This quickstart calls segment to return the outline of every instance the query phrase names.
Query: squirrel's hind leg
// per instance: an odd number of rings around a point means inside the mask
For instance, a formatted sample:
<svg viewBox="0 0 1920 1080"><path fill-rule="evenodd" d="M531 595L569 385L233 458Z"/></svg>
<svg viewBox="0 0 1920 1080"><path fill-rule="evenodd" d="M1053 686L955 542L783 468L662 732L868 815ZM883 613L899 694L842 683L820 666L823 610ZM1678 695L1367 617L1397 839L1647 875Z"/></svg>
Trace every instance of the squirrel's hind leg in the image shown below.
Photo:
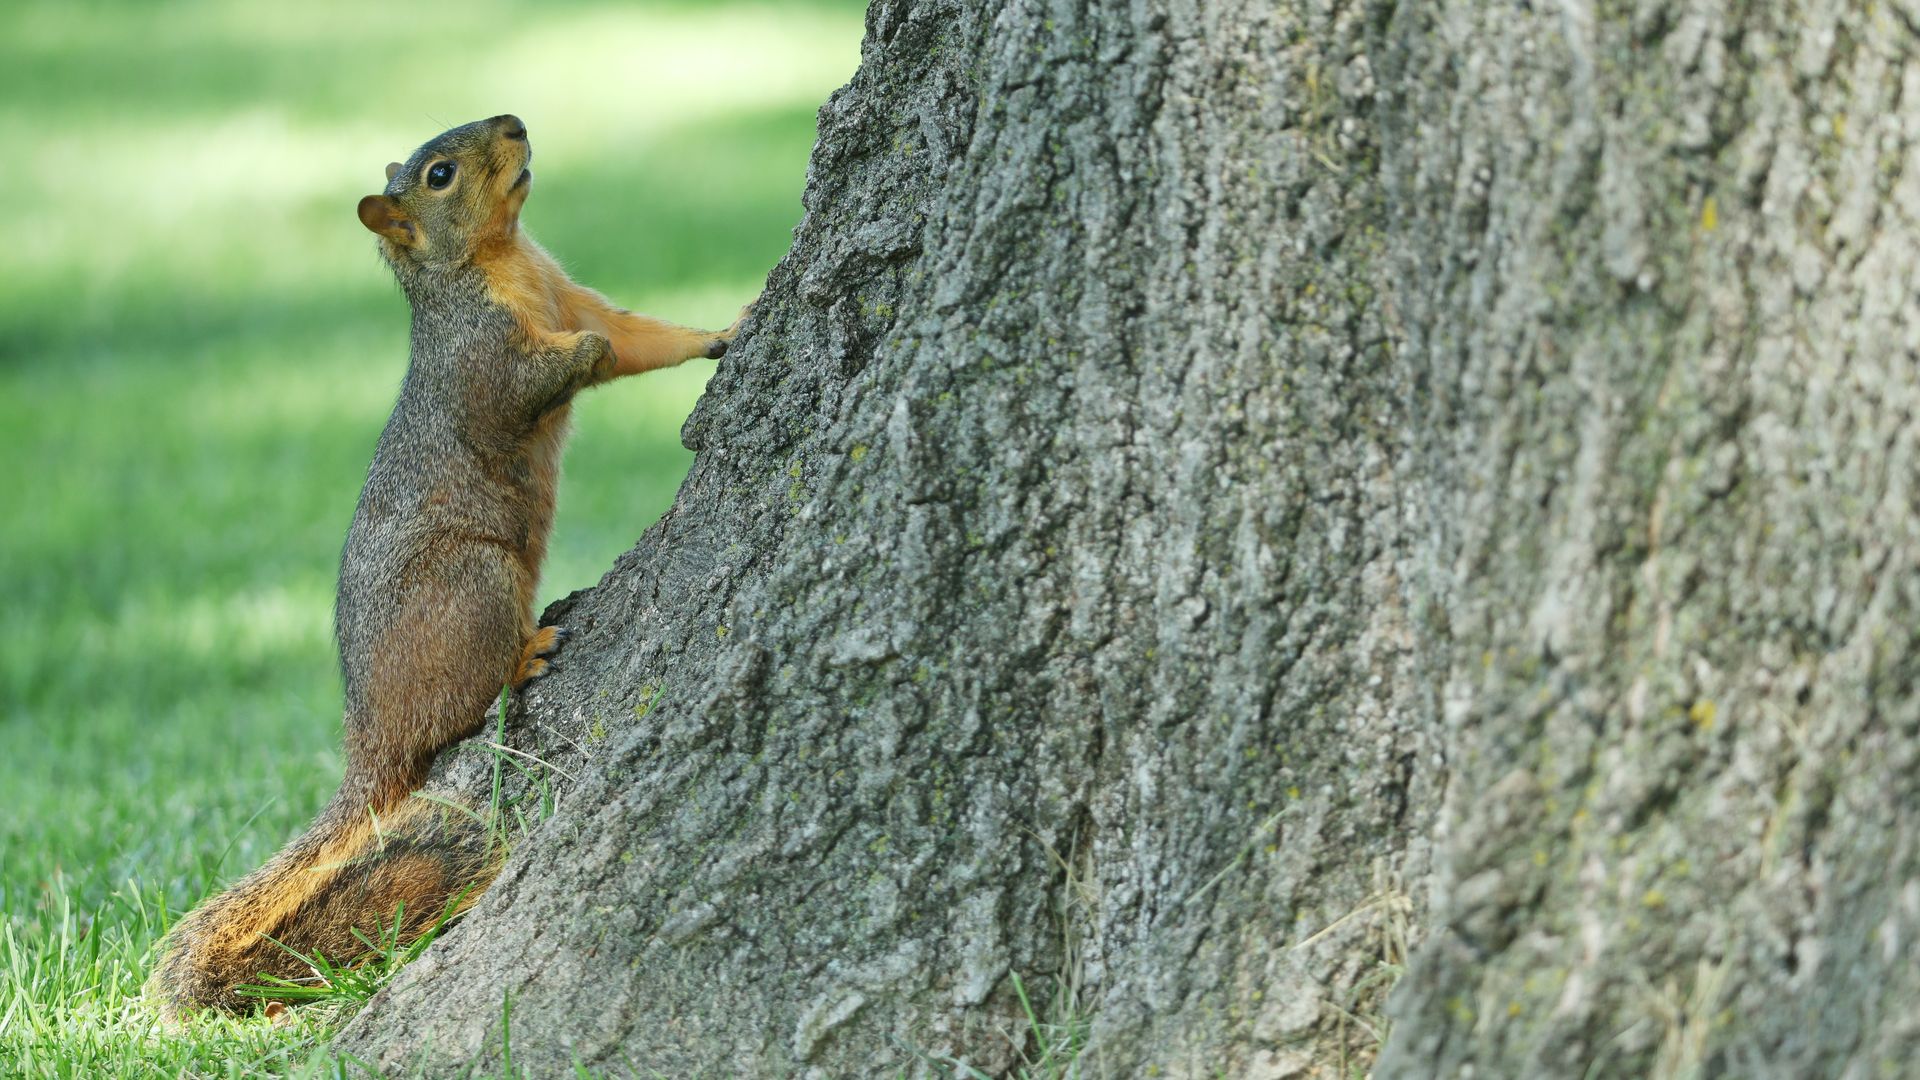
<svg viewBox="0 0 1920 1080"><path fill-rule="evenodd" d="M437 752L480 728L489 706L518 669L531 618L527 613L532 575L513 553L476 538L449 538L413 559L408 582L392 596L389 623L371 640L367 670L360 683L359 708L349 710L346 727L349 775L364 775L374 809L383 812L419 785Z"/></svg>

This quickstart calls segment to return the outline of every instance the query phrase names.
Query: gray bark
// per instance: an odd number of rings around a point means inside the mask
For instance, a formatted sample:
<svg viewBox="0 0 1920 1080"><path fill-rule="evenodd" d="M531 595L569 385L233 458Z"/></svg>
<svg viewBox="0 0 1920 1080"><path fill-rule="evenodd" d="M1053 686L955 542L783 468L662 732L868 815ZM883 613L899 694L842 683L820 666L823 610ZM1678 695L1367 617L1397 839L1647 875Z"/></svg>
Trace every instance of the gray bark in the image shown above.
<svg viewBox="0 0 1920 1080"><path fill-rule="evenodd" d="M957 1061L997 1074L1034 1050L1012 976L1040 1008L1090 1017L1088 1075L1335 1076L1371 1063L1385 1076L1863 1075L1900 1072L1915 1057L1920 975L1904 957L1920 916L1914 821L1916 554L1912 285L1917 197L1906 68L1920 12L1816 2L1791 12L1682 0L1627 5L1044 3L874 0L859 75L827 103L793 248L684 432L699 456L674 508L600 584L550 613L575 631L560 667L511 711L515 744L550 760L557 802L471 917L372 1003L339 1046L383 1065L513 1060L544 1076L579 1063L639 1075L937 1075ZM470 798L488 788L486 759L461 750L436 783Z"/></svg>

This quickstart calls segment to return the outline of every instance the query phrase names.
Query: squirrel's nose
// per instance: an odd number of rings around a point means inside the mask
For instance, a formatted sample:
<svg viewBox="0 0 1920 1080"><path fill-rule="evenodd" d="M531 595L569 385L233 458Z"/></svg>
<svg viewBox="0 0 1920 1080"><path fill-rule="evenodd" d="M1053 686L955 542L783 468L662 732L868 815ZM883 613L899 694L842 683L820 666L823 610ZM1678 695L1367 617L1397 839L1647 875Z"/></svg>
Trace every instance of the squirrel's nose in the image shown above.
<svg viewBox="0 0 1920 1080"><path fill-rule="evenodd" d="M521 140L527 138L527 128L519 118L511 114L502 114L491 118L490 122L501 134L510 139Z"/></svg>

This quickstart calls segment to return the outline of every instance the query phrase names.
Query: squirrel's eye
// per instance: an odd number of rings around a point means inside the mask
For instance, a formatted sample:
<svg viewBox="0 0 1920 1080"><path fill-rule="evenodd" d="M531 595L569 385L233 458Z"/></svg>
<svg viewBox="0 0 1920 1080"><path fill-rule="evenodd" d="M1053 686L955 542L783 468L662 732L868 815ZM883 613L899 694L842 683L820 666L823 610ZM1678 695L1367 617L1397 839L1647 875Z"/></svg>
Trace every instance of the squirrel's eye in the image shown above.
<svg viewBox="0 0 1920 1080"><path fill-rule="evenodd" d="M446 188L451 182L454 176L456 167L454 162L442 161L433 165L427 172L427 182L430 188L437 190Z"/></svg>

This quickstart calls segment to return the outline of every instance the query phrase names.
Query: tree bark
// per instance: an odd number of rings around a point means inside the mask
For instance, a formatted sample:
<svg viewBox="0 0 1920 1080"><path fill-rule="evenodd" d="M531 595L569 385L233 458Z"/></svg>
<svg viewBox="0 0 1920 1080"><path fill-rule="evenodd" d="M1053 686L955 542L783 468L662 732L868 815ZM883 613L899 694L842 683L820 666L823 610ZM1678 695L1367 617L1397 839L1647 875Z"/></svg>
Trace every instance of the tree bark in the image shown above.
<svg viewBox="0 0 1920 1080"><path fill-rule="evenodd" d="M1916 681L1915 326L1909 315L1920 177L1905 92L1920 10L1814 1L1793 10L1681 0L1615 5L874 0L859 74L826 104L794 245L684 431L698 458L673 510L596 587L549 612L574 631L559 669L509 710L514 744L554 766L527 796L558 795L474 913L371 1003L338 1045L382 1065L512 1060L546 1076L578 1064L643 1075L938 1075L962 1063L994 1075L1039 1052L1014 977L1045 1021L1087 1017L1087 1076L1342 1076L1375 1060L1379 1076L1863 1075L1899 1071L1920 1051L1920 975L1904 954L1920 927ZM469 749L443 761L438 790L485 799L492 762Z"/></svg>

